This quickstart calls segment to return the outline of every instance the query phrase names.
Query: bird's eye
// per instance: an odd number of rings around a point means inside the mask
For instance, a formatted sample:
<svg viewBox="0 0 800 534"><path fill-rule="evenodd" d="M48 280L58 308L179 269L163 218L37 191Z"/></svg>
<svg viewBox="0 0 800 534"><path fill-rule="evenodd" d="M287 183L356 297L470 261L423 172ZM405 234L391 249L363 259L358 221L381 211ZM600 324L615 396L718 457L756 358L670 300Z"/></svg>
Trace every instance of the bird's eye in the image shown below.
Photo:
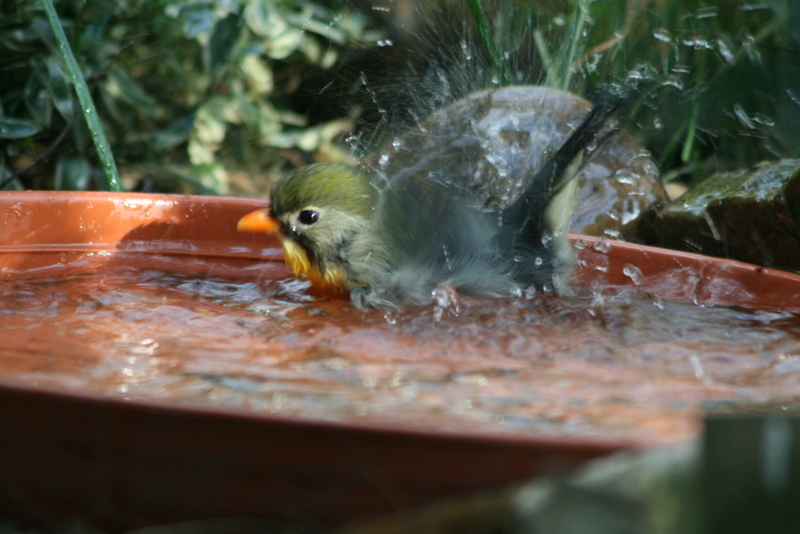
<svg viewBox="0 0 800 534"><path fill-rule="evenodd" d="M319 212L312 210L304 210L299 213L298 218L299 222L305 225L311 225L315 223L319 218Z"/></svg>

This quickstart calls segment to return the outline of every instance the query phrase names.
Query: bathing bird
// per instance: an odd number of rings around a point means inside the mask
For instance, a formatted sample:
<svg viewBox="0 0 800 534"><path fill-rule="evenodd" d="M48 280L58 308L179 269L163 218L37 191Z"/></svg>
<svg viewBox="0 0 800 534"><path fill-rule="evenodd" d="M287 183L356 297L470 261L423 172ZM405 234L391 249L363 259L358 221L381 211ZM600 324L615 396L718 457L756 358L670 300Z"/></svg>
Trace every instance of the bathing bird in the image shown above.
<svg viewBox="0 0 800 534"><path fill-rule="evenodd" d="M343 164L311 164L286 175L271 188L269 207L248 214L237 223L240 231L276 233L283 247L285 261L297 277L304 277L326 296L349 298L357 309L397 310L431 303L436 289L444 286L466 295L481 297L509 296L530 288L568 292L567 277L573 261L567 235L576 187L575 178L590 144L603 142L601 131L625 98L605 93L557 151L537 170L517 200L506 208L491 212L476 206L457 188L419 176L394 181L375 172Z"/></svg>

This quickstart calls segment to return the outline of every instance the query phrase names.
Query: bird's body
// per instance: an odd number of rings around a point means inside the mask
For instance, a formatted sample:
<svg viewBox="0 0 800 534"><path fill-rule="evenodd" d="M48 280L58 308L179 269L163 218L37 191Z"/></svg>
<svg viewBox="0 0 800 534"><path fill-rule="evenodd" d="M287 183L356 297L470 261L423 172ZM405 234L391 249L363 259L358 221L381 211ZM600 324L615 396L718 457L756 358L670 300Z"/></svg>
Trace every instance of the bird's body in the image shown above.
<svg viewBox="0 0 800 534"><path fill-rule="evenodd" d="M429 303L437 285L448 284L463 294L482 297L506 296L531 286L565 288L564 277L571 264L571 253L565 239L574 189L573 177L580 164L581 154L616 106L608 103L596 106L580 126L534 177L518 201L502 211L487 212L471 206L472 202L454 189L433 181L413 177L397 183L382 182L351 166L320 164L303 167L281 179L271 191L271 208L250 214L240 221L240 230L277 232L283 245L286 261L296 275L308 278L321 292L333 296L348 296L357 308L397 309Z"/></svg>

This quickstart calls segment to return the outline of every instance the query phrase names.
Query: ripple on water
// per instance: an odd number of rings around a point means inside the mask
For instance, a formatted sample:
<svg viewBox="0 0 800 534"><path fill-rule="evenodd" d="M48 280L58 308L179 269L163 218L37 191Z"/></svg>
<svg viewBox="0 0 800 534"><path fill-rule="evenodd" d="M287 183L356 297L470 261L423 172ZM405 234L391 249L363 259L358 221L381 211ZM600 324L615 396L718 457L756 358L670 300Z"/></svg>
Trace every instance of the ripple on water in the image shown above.
<svg viewBox="0 0 800 534"><path fill-rule="evenodd" d="M617 437L669 442L695 433L699 414L706 403L779 403L796 397L800 368L800 320L792 313L695 306L662 301L630 287L605 298L587 291L571 298L529 293L528 298L476 299L454 296L457 314L438 304L392 315L389 321L380 312L363 313L344 302L315 298L307 293L308 283L252 277L202 278L151 269L138 272L119 272L0 282L0 330L5 346L0 355L0 372L5 380L58 389L129 398L215 406L306 418L479 432Z"/></svg>

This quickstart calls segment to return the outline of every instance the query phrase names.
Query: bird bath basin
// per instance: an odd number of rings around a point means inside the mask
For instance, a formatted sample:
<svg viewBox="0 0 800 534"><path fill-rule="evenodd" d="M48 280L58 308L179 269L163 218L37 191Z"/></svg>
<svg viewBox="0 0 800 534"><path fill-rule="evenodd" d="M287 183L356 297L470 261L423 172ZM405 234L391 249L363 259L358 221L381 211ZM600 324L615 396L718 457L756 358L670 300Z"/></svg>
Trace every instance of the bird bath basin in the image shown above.
<svg viewBox="0 0 800 534"><path fill-rule="evenodd" d="M0 515L34 513L24 504L34 502L62 516L77 513L113 530L184 519L241 516L275 517L312 525L325 525L563 471L614 450L663 444L694 438L706 409L746 410L755 405L779 408L796 404L800 376L800 276L726 260L575 235L578 258L574 296L531 295L502 299L471 299L389 315L355 310L347 302L318 297L283 266L280 247L271 237L236 232L236 221L264 203L245 199L136 194L21 192L0 195L0 441Z"/></svg>

